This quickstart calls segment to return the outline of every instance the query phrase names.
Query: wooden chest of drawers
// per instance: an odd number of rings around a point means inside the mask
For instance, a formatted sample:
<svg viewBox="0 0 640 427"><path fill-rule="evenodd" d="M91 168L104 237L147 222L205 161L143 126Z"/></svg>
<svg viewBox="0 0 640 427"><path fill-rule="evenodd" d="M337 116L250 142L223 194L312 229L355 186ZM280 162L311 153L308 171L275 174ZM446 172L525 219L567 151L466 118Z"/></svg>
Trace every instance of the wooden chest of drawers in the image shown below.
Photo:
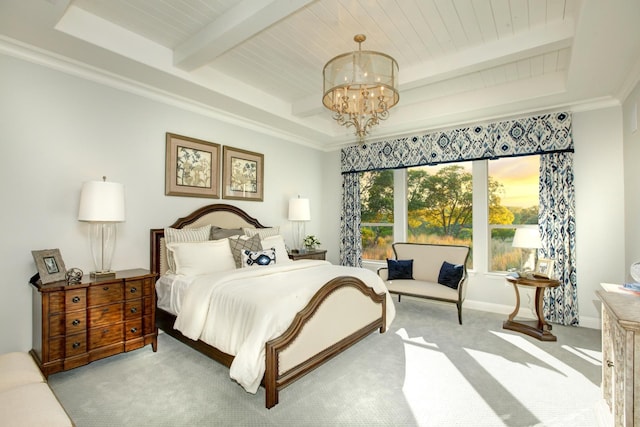
<svg viewBox="0 0 640 427"><path fill-rule="evenodd" d="M36 284L33 291L33 347L31 352L45 376L61 371L71 369L108 356L140 348L151 343L154 352L157 348L157 330L154 323L155 313L155 305L154 275L143 269L118 271L115 278L100 280L95 280L85 276L81 283L71 285L61 282L46 285Z"/></svg>

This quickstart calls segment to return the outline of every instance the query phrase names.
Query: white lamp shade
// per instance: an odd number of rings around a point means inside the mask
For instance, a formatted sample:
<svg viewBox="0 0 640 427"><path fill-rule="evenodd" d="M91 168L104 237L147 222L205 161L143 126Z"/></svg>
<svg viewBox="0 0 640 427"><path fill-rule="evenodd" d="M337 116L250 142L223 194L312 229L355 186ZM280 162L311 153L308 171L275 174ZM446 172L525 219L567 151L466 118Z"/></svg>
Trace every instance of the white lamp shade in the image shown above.
<svg viewBox="0 0 640 427"><path fill-rule="evenodd" d="M542 246L539 231L537 228L518 228L516 230L512 245L513 247L522 248L541 248Z"/></svg>
<svg viewBox="0 0 640 427"><path fill-rule="evenodd" d="M291 221L310 221L310 208L309 199L301 198L297 198L289 200L289 208L288 219Z"/></svg>
<svg viewBox="0 0 640 427"><path fill-rule="evenodd" d="M124 186L122 184L103 181L90 181L84 183L81 191L78 221L101 222L121 222L125 220Z"/></svg>

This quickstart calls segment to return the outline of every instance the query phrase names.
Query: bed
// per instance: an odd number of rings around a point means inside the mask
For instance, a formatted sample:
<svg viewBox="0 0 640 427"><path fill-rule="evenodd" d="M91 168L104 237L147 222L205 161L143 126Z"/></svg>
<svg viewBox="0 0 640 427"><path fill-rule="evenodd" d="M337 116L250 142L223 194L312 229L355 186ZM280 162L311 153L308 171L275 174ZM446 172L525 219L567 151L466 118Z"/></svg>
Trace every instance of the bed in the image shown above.
<svg viewBox="0 0 640 427"><path fill-rule="evenodd" d="M251 370L265 390L265 406L270 409L277 404L280 390L375 331L384 333L395 315L393 303L384 284L374 272L360 268L335 266L325 261L289 261L265 267L245 268L196 276L175 274L170 268L165 241L165 228L151 230L151 271L158 275L157 289L156 326L168 334L228 367L232 378L250 392L256 391L246 386L244 375L244 370ZM255 234L275 229L266 227L238 207L226 204L212 204L199 209L169 226L171 232L182 229L186 233L212 225L216 230L255 229ZM270 301L257 304L253 309L275 319L264 328L253 326L250 330L260 329L260 335L250 339L260 344L259 353L253 351L258 360L246 356L245 345L234 347L238 339L225 337L237 328L233 320L240 317L235 308L253 302L240 300L244 288L248 300L263 298ZM248 288L266 292L271 287L282 293L284 300L274 296L272 301L266 294L250 296L258 291L246 292ZM294 308L296 304L302 304L291 314L284 313L284 306ZM243 368L246 359L251 359L250 368ZM222 293L228 289L235 293L231 296ZM206 298L196 293L196 289L207 294ZM213 306L225 300L225 306ZM196 307L196 300L205 305ZM217 338L217 334L224 335L224 339ZM227 312L229 318L221 318ZM170 245L173 256L174 245Z"/></svg>

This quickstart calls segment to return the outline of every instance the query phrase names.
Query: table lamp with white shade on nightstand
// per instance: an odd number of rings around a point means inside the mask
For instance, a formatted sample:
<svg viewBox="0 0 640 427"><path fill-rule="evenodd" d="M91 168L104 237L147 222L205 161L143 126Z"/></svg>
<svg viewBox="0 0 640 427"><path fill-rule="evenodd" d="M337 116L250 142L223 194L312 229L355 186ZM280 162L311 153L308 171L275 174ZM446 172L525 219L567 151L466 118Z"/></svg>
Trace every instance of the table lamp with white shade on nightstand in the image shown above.
<svg viewBox="0 0 640 427"><path fill-rule="evenodd" d="M295 246L294 248L297 253L303 251L304 246L302 241L305 235L305 223L310 220L310 206L309 199L299 197L295 198L289 200L288 220L293 222L293 241Z"/></svg>
<svg viewBox="0 0 640 427"><path fill-rule="evenodd" d="M116 241L116 223L125 221L124 185L118 183L106 182L106 177L103 177L103 181L90 181L83 184L81 193L78 220L90 223L90 233L89 238L95 269L91 274L91 278L114 278L116 273L110 269Z"/></svg>

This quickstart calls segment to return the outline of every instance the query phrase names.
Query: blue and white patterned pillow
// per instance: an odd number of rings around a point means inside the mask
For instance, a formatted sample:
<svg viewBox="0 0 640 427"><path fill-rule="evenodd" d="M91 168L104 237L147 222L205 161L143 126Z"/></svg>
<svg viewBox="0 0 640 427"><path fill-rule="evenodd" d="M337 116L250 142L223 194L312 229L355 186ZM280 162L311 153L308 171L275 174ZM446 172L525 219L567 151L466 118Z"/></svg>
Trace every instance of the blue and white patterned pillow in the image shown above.
<svg viewBox="0 0 640 427"><path fill-rule="evenodd" d="M256 251L244 250L242 253L242 267L248 267L265 266L277 263L276 262L276 254L275 248L272 248L260 251Z"/></svg>

